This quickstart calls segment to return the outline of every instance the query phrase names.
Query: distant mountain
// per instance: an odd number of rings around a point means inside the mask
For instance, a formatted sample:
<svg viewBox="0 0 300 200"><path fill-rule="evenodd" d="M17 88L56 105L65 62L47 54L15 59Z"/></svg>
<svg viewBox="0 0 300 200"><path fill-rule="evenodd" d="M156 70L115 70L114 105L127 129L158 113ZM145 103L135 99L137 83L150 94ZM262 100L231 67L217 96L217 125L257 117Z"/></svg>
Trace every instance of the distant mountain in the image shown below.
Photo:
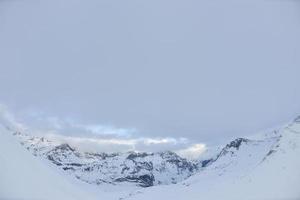
<svg viewBox="0 0 300 200"><path fill-rule="evenodd" d="M18 136L24 146L35 155L45 158L66 172L75 176L76 178L88 183L100 185L105 183L109 184L118 185L125 183L132 183L139 186L146 187L156 185L177 183L186 179L198 171L198 166L196 163L187 160L170 151L155 153L138 153L134 152L109 154L103 153L79 152L68 144L58 144L43 137L30 136L17 132L14 135Z"/></svg>
<svg viewBox="0 0 300 200"><path fill-rule="evenodd" d="M23 146L39 159L41 158L62 173L80 180L82 184L97 186L101 188L118 186L118 188L122 187L133 186L137 192L118 193L118 199L171 199L175 200L192 199L210 199L214 200L221 199L231 200L236 199L258 200L271 199L297 199L300 195L299 185L300 181L300 116L292 122L274 131L266 132L250 138L238 138L228 143L215 154L208 159L192 161L185 159L170 151L153 153L140 152L114 153L103 153L81 152L67 143L61 144L43 137L30 136L20 132L14 133ZM166 185L163 187L151 187L149 186ZM1 154L5 154L3 146ZM8 154L13 150L9 147Z"/></svg>
<svg viewBox="0 0 300 200"><path fill-rule="evenodd" d="M121 185L125 183L133 184L138 186L147 187L157 185L175 184L184 180L210 166L214 166L220 169L227 169L232 165L242 159L247 159L248 167L261 161L267 155L273 145L275 145L280 136L275 133L263 140L252 140L243 138L239 138L228 143L219 153L207 160L190 161L179 156L175 153L170 151L155 153L138 153L134 152L109 154L105 153L80 152L66 143L60 144L42 137L31 136L18 132L14 133L18 137L22 144L31 152L36 156L44 158L48 160L64 171L87 183L99 185L104 184ZM246 154L244 151L248 151Z"/></svg>

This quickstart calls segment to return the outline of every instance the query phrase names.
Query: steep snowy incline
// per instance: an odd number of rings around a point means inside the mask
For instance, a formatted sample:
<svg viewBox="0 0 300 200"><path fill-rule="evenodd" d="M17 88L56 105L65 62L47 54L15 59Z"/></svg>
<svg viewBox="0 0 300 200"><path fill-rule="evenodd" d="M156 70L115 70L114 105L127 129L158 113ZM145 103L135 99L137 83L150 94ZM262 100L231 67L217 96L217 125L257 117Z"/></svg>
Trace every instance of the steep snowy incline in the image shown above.
<svg viewBox="0 0 300 200"><path fill-rule="evenodd" d="M209 200L217 200L219 199L226 200L293 200L300 199L300 118L297 118L294 122L273 133L272 135L263 140L256 140L238 139L228 144L212 162L200 172L179 184L159 187L148 188L142 192L130 196L130 199L141 199L146 200L151 199L194 200L202 199Z"/></svg>
<svg viewBox="0 0 300 200"><path fill-rule="evenodd" d="M79 185L70 182L50 167L33 156L21 146L11 134L0 124L0 199L28 199L52 200L56 199L58 200L95 199L90 195L80 190Z"/></svg>

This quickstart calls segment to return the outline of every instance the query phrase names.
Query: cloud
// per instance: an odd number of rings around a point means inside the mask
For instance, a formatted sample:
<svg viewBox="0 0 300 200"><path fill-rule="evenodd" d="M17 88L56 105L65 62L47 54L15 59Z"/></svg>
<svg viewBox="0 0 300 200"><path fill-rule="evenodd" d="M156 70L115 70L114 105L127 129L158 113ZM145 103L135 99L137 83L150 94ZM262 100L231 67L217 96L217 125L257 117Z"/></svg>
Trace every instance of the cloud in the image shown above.
<svg viewBox="0 0 300 200"><path fill-rule="evenodd" d="M177 154L183 157L191 159L195 159L200 157L207 149L206 145L201 143L197 144L195 144L188 147L187 148L176 151Z"/></svg>
<svg viewBox="0 0 300 200"><path fill-rule="evenodd" d="M136 133L136 129L132 128L128 129L122 128L116 128L112 126L96 125L73 125L73 127L76 127L84 130L93 134L100 135L110 135L123 136L127 136L132 135L135 131Z"/></svg>
<svg viewBox="0 0 300 200"><path fill-rule="evenodd" d="M136 142L134 140L130 140L114 139L113 138L109 139L99 139L84 137L74 137L66 136L55 134L49 134L44 137L46 137L51 140L60 143L67 143L73 147L83 152L108 152L106 153L121 152L134 151L135 149L134 147Z"/></svg>
<svg viewBox="0 0 300 200"><path fill-rule="evenodd" d="M15 131L22 131L26 129L24 125L16 121L15 117L8 109L4 104L0 104L0 125L1 125L10 130Z"/></svg>
<svg viewBox="0 0 300 200"><path fill-rule="evenodd" d="M174 150L182 147L188 145L188 140L181 138L178 139L174 138L114 138L96 138L86 137L66 136L57 134L53 132L54 133L49 133L44 136L49 139L58 143L67 143L79 150L85 152L105 152L109 153L118 152L126 152L130 151L145 152L145 151L150 152L154 152L170 150Z"/></svg>
<svg viewBox="0 0 300 200"><path fill-rule="evenodd" d="M41 111L33 110L28 110L24 113L21 114L23 118L30 126L40 130L41 132L46 131L55 131L67 136L71 135L76 136L84 136L88 135L92 137L98 137L96 136L107 137L129 137L137 133L137 130L134 128L122 128L111 125L83 123L70 117L64 117L50 116L46 113Z"/></svg>
<svg viewBox="0 0 300 200"><path fill-rule="evenodd" d="M117 128L111 125L91 124L84 124L76 121L70 118L66 118L62 119L58 117L48 116L44 113L40 112L31 112L28 114L32 117L27 125L28 118L23 119L22 124L17 120L14 114L13 115L5 105L0 104L0 124L13 131L22 131L27 133L27 134L45 137L58 144L67 143L82 152L105 152L109 153L134 151L139 152L153 152L166 151L168 150L176 152L183 157L190 158L192 159L197 157L206 150L206 146L203 144L194 144L189 139L181 137L178 138L174 137L144 137L136 128Z"/></svg>

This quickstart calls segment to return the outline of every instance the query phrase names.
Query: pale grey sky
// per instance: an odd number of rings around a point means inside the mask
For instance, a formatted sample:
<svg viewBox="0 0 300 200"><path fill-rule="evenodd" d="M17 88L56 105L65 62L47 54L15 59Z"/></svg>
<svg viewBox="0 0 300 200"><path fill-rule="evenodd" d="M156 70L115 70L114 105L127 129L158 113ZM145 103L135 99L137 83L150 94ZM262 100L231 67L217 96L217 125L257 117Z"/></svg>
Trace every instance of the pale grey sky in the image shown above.
<svg viewBox="0 0 300 200"><path fill-rule="evenodd" d="M197 142L209 142L226 138L245 135L283 123L300 113L300 3L296 1L274 0L213 0L127 0L14 0L0 2L0 101L24 121L32 126L54 128L68 127L61 131L67 136L83 130L72 127L73 123L100 130L98 126L117 127L118 137L129 129L132 138L153 138L157 137L184 138Z"/></svg>

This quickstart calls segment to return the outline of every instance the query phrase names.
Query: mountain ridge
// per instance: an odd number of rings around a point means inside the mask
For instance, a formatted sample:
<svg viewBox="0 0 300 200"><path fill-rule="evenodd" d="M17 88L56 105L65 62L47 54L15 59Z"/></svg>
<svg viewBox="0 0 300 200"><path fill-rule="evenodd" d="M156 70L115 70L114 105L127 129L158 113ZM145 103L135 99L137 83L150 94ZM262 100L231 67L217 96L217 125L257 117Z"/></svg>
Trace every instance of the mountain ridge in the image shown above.
<svg viewBox="0 0 300 200"><path fill-rule="evenodd" d="M81 152L67 143L63 143L59 144L44 137L31 136L20 132L15 132L14 135L18 137L22 145L34 155L46 159L67 173L86 183L98 185L104 184L121 185L125 183L133 184L137 186L146 187L161 185L175 184L185 180L213 164L228 154L234 156L243 145L256 144L263 143L263 141L247 139L248 138L238 138L230 142L223 147L220 152L208 159L202 160L188 160L179 156L175 152L169 151L151 153L147 152L141 152L109 153ZM277 141L271 140L272 136L268 136L269 140L274 143ZM278 138L275 130L273 138ZM271 151L267 150L266 155Z"/></svg>

